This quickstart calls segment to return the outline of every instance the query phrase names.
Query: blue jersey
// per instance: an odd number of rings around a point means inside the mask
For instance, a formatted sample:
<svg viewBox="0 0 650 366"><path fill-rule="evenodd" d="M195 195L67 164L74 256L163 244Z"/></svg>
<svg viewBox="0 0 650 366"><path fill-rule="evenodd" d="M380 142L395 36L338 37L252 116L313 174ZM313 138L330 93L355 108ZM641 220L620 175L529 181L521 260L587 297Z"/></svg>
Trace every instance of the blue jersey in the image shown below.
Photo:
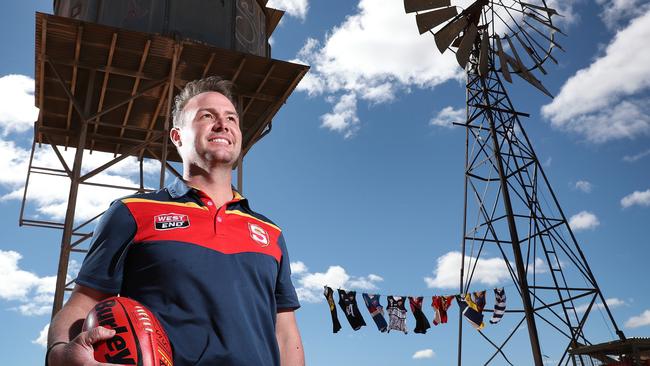
<svg viewBox="0 0 650 366"><path fill-rule="evenodd" d="M110 294L118 294L140 301L154 313L166 330L173 347L175 365L279 365L279 352L275 334L275 322L278 309L296 309L300 306L290 278L290 264L281 230L267 218L251 210L246 199L238 194L231 201L219 208L215 207L208 196L177 179L173 184L156 192L131 196L114 202L103 216L95 230L90 249L77 278L76 283Z"/></svg>

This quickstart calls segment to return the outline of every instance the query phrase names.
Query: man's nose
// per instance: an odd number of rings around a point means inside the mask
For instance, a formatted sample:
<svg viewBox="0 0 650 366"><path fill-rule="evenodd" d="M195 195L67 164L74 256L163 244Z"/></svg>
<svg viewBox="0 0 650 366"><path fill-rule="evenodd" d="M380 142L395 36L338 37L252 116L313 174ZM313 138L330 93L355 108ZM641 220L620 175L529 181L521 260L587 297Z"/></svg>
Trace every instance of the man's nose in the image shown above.
<svg viewBox="0 0 650 366"><path fill-rule="evenodd" d="M226 123L226 117L222 115L218 114L216 115L215 116L215 120L212 129L216 131L228 130L228 127Z"/></svg>

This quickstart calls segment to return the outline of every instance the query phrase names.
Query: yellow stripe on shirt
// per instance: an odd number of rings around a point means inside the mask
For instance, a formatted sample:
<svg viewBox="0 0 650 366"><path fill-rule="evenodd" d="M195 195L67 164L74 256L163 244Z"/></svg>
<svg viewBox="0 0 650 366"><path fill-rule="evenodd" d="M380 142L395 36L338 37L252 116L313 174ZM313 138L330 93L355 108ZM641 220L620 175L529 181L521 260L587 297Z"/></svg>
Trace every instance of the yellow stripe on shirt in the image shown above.
<svg viewBox="0 0 650 366"><path fill-rule="evenodd" d="M225 210L226 214L234 214L240 216L250 218L259 221L276 229L279 231L282 231L279 227L269 222L265 221L261 219L237 210Z"/></svg>
<svg viewBox="0 0 650 366"><path fill-rule="evenodd" d="M161 201L151 200L139 198L126 198L121 201L126 204L129 203L146 203L155 204L168 205L184 207L193 208L197 208L203 210L208 210L208 208L197 204L193 202L175 202Z"/></svg>

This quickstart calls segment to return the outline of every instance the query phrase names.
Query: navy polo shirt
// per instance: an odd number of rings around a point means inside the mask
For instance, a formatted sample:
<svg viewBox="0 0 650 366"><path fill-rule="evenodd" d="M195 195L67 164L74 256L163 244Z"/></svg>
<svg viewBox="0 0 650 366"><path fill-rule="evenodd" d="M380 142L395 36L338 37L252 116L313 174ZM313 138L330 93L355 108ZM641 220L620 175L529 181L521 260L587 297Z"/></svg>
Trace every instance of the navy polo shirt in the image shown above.
<svg viewBox="0 0 650 366"><path fill-rule="evenodd" d="M91 246L76 280L78 284L111 294L118 294L140 301L154 313L166 330L173 347L175 366L198 365L279 365L279 351L274 332L277 309L295 309L300 306L290 278L290 264L281 229L265 217L251 210L246 199L236 193L233 199L218 209L203 192L189 187L178 178L174 183L159 191L131 196L115 201L102 217L94 233Z"/></svg>

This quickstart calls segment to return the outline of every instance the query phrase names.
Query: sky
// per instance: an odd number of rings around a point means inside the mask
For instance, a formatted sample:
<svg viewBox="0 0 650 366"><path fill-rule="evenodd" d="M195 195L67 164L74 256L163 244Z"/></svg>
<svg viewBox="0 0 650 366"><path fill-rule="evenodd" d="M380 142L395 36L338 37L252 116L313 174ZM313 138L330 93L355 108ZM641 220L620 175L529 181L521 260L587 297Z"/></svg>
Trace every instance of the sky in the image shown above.
<svg viewBox="0 0 650 366"><path fill-rule="evenodd" d="M463 214L464 130L450 123L464 119L464 75L451 54L440 55L430 34L419 36L413 15L406 15L400 0L271 0L270 5L288 11L272 37L273 58L309 64L310 71L273 120L273 130L248 153L244 166L244 193L254 210L264 213L283 228L290 255L293 276L303 307L296 312L308 364L412 365L451 364L456 358L457 308L451 309L451 323L433 328L425 335L378 332L365 308L361 308L368 326L354 332L338 309L343 330L332 335L328 307L322 295L323 285L385 295L397 294L427 296L457 292L459 256ZM520 80L506 86L516 108L531 115L521 120L617 321L628 337L650 334L650 296L644 283L650 246L646 229L650 220L650 48L644 46L650 36L650 4L641 0L549 1L563 16L559 23L566 34L558 39L566 51L555 54L559 64L547 66L548 76L538 76L555 98L551 99ZM45 351L44 337L50 317L61 234L58 230L17 226L32 138L32 127L38 112L34 106L34 12L52 13L52 1L4 2L0 18L0 110L0 219L5 228L0 240L0 323L6 331L0 344L5 365L40 365ZM40 178L29 183L27 214L44 219L63 220L69 184L63 178ZM77 210L80 219L95 216L114 199L130 192L83 187ZM487 253L476 281L476 290L508 285L495 252ZM129 160L97 177L96 181L127 185L135 182L136 161ZM523 332L508 350L517 364L528 364L530 355ZM467 361L486 350L481 339L469 335L464 347ZM43 148L36 150L35 161L44 167L57 164L51 152ZM86 170L99 165L108 158L97 153L84 158ZM146 161L145 176L154 185L158 164ZM610 327L595 327L596 338L614 340ZM555 345L548 334L542 334L544 353L553 354ZM511 327L505 322L485 330L499 332ZM83 258L75 257L70 270L73 276ZM430 320L433 313L425 299L425 311ZM415 321L409 313L407 324L412 331ZM67 150L66 159L71 159L75 151ZM592 319L604 323L597 312Z"/></svg>

